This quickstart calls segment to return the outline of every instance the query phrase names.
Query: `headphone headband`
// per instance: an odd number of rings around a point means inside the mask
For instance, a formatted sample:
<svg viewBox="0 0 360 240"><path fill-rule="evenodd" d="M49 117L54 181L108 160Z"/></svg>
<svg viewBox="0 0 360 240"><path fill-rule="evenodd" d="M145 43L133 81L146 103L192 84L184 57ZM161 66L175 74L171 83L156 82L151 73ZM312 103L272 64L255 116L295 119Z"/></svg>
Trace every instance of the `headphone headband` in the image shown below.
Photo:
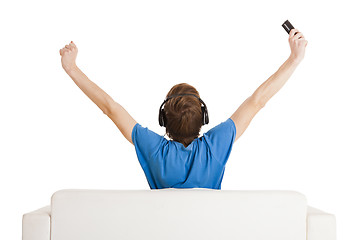
<svg viewBox="0 0 360 240"><path fill-rule="evenodd" d="M161 105L159 111L159 122L160 126L165 126L164 119L165 121L165 115L164 110L162 110L163 105L169 100L176 97L181 96L193 96L197 98L204 106L201 107L203 112L203 124L208 124L209 120L208 118L208 114L206 105L202 100L202 99L194 94L175 94L166 98L162 104Z"/></svg>
<svg viewBox="0 0 360 240"><path fill-rule="evenodd" d="M172 95L166 98L162 104L161 103L160 110L164 104L169 100L176 97L181 96L193 96L197 98L204 106L206 109L206 104L200 99L202 98L200 98L194 94L176 94Z"/></svg>

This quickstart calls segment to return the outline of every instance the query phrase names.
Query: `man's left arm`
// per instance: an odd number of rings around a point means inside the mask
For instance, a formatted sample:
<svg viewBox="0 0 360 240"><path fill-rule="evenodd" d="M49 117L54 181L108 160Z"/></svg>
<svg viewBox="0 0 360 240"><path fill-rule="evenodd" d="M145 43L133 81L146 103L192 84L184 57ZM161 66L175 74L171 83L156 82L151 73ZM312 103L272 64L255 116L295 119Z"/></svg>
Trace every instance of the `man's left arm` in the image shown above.
<svg viewBox="0 0 360 240"><path fill-rule="evenodd" d="M75 65L65 69L66 73L70 76L77 86L98 106L115 124L127 140L132 143L131 135L133 127L135 126L136 122L131 116L120 104L116 102L104 91L93 82Z"/></svg>
<svg viewBox="0 0 360 240"><path fill-rule="evenodd" d="M65 71L71 78L75 83L93 102L102 110L104 114L108 115L111 102L114 101L110 96L93 82L75 65L76 66L68 67Z"/></svg>
<svg viewBox="0 0 360 240"><path fill-rule="evenodd" d="M104 91L93 82L77 67L76 60L78 49L76 45L71 41L71 43L67 45L59 51L61 56L61 60L62 66L65 71L72 79L79 88L101 109L116 125L127 140L132 143L131 135L133 127L135 126L136 122L130 115L121 105L116 102Z"/></svg>

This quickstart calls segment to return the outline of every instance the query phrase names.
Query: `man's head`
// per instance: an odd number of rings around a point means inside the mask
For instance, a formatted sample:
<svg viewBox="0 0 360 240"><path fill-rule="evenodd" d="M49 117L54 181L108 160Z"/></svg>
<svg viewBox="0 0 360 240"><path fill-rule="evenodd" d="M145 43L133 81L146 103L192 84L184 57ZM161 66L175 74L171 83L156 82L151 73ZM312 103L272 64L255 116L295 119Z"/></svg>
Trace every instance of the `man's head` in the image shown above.
<svg viewBox="0 0 360 240"><path fill-rule="evenodd" d="M183 96L176 96L168 100L164 105L164 114L163 114L165 122L166 132L169 137L175 141L182 143L185 147L189 145L193 140L199 136L200 130L203 123L203 112L201 106L201 101L197 98L200 98L198 91L194 87L190 85L185 83L181 83L176 85L171 88L166 97L168 97L180 94L192 94L196 96L189 95Z"/></svg>

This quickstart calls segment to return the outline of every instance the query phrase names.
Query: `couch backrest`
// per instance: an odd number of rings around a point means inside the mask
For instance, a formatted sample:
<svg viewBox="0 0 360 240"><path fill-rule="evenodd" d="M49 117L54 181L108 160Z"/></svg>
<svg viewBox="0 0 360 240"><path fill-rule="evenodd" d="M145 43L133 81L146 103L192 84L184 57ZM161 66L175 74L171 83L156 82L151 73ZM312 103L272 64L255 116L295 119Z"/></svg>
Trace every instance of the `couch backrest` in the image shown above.
<svg viewBox="0 0 360 240"><path fill-rule="evenodd" d="M306 214L307 204L305 196L297 192L291 191L259 191L219 190L200 188L179 189L169 188L167 189L139 190L100 190L66 189L55 192L51 199L51 240L127 240L131 239L148 240L216 240L238 239L245 240L306 240Z"/></svg>

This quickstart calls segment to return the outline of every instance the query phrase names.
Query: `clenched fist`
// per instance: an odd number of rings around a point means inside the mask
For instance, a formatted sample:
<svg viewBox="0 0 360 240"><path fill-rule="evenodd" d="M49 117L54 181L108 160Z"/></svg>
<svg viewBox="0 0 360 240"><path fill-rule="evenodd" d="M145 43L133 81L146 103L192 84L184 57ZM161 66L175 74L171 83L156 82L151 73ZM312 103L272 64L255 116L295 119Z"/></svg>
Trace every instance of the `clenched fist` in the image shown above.
<svg viewBox="0 0 360 240"><path fill-rule="evenodd" d="M305 49L308 43L303 34L296 29L292 29L289 34L289 42L291 50L291 54L290 57L294 60L298 62L300 62L304 57L305 53Z"/></svg>
<svg viewBox="0 0 360 240"><path fill-rule="evenodd" d="M59 51L62 58L61 59L62 67L65 69L63 70L68 70L76 66L76 59L78 51L78 50L75 44L71 41L69 45L67 45Z"/></svg>

